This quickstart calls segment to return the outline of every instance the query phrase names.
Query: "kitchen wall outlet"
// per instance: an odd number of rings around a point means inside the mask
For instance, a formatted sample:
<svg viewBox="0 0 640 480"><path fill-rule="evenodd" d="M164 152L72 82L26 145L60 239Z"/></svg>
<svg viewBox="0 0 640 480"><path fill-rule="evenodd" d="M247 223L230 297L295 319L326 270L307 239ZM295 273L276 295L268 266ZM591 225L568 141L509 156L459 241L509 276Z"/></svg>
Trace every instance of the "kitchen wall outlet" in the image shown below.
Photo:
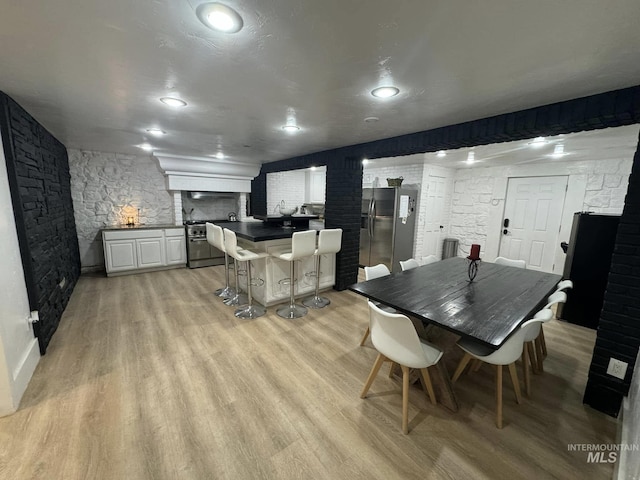
<svg viewBox="0 0 640 480"><path fill-rule="evenodd" d="M39 312L36 310L32 311L31 311L29 316L27 320L29 330L31 330L33 324L38 322L39 320Z"/></svg>
<svg viewBox="0 0 640 480"><path fill-rule="evenodd" d="M609 364L607 370L607 374L608 374L620 379L624 379L625 377L628 365L627 363L614 358L610 358Z"/></svg>

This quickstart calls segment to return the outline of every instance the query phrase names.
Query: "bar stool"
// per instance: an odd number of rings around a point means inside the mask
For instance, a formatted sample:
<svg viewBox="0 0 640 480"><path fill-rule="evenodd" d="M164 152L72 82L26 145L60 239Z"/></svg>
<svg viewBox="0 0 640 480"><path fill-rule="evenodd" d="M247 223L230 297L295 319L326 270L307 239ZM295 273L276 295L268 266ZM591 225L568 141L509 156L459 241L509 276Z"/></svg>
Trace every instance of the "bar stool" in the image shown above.
<svg viewBox="0 0 640 480"><path fill-rule="evenodd" d="M223 252L225 257L225 287L216 290L214 293L221 298L226 299L234 296L236 292L229 284L229 261L224 242L224 236L222 227L208 222L206 224L206 234L208 243Z"/></svg>
<svg viewBox="0 0 640 480"><path fill-rule="evenodd" d="M331 303L327 297L321 297L318 295L319 291L320 275L321 255L326 254L334 254L340 251L341 247L342 229L324 229L320 231L318 238L318 245L314 253L316 262L316 273L315 271L316 281L315 294L303 300L303 305L316 309L323 308Z"/></svg>
<svg viewBox="0 0 640 480"><path fill-rule="evenodd" d="M243 249L237 246L237 238L234 232L224 227L223 232L223 245L225 249L225 253L232 257L234 260L233 270L234 268L235 287L233 295L223 300L223 303L228 306L243 306L249 303L248 295L243 293L242 292L239 286L239 276L241 272L239 267L238 258L231 254L227 240L227 236L233 236L234 251L237 253L243 250ZM247 273L244 269L242 272Z"/></svg>
<svg viewBox="0 0 640 480"><path fill-rule="evenodd" d="M273 255L277 258L290 262L290 304L279 308L275 312L281 317L290 319L302 317L307 314L307 310L304 306L295 304L294 286L295 282L295 260L314 255L316 240L316 230L311 230L302 232L296 232L292 234L291 252L277 253Z"/></svg>
<svg viewBox="0 0 640 480"><path fill-rule="evenodd" d="M247 305L239 308L234 312L235 316L241 318L258 318L266 313L265 307L258 305L253 305L251 289L252 285L257 285L251 275L251 261L267 257L268 253L256 252L246 249L239 249L237 245L237 238L235 232L224 228L224 235L225 247L229 254L233 257L235 261L242 261L246 262L247 268Z"/></svg>

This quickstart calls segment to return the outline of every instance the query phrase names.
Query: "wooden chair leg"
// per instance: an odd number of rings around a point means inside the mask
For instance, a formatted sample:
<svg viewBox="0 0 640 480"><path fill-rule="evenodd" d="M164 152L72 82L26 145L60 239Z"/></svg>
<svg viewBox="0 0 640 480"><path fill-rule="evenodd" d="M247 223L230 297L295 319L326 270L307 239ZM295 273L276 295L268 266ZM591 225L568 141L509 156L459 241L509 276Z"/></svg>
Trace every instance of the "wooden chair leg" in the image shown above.
<svg viewBox="0 0 640 480"><path fill-rule="evenodd" d="M531 393L530 381L529 360L529 355L527 347L526 348L526 344L523 349L522 358L523 371L525 386L525 390L528 397L530 397Z"/></svg>
<svg viewBox="0 0 640 480"><path fill-rule="evenodd" d="M403 374L403 387L402 410L402 428L404 435L408 434L408 407L409 385L409 369L407 366L401 365L401 367Z"/></svg>
<svg viewBox="0 0 640 480"><path fill-rule="evenodd" d="M477 372L482 366L484 362L476 358L474 364L472 368L473 372Z"/></svg>
<svg viewBox="0 0 640 480"><path fill-rule="evenodd" d="M383 354L379 354L366 381L360 396L360 398L365 398L367 393L377 374L386 358Z"/></svg>
<svg viewBox="0 0 640 480"><path fill-rule="evenodd" d="M429 368L422 368L420 370L424 384L430 398L432 404L437 404L435 394L428 369Z"/></svg>
<svg viewBox="0 0 640 480"><path fill-rule="evenodd" d="M540 332L539 337L541 344L543 354L543 358L546 358L547 354L546 340L545 342L545 340L543 327L541 324L541 328Z"/></svg>
<svg viewBox="0 0 640 480"><path fill-rule="evenodd" d="M367 328L364 335L361 340L360 345L361 346L363 346L366 341L368 337L370 332L370 328L368 326Z"/></svg>
<svg viewBox="0 0 640 480"><path fill-rule="evenodd" d="M510 375L514 390L516 398L516 402L520 405L522 401L521 398L521 393L519 381L516 368L515 362L508 365Z"/></svg>
<svg viewBox="0 0 640 480"><path fill-rule="evenodd" d="M392 377L394 373L395 367L397 364L395 362L391 361L390 365L389 374L389 378L393 378Z"/></svg>
<svg viewBox="0 0 640 480"><path fill-rule="evenodd" d="M534 343L535 342L527 342L525 346L525 347L528 351L528 356L530 363L532 371L535 374L539 374L538 363L535 352Z"/></svg>
<svg viewBox="0 0 640 480"><path fill-rule="evenodd" d="M534 342L536 353L537 366L539 373L543 373L544 372L543 361L543 354L542 347L538 336Z"/></svg>
<svg viewBox="0 0 640 480"><path fill-rule="evenodd" d="M451 383L455 383L464 370L464 369L472 358L473 358L470 354L465 352L465 354L458 365L458 366L451 380Z"/></svg>
<svg viewBox="0 0 640 480"><path fill-rule="evenodd" d="M502 365L496 365L496 424L497 428L502 429L502 369Z"/></svg>

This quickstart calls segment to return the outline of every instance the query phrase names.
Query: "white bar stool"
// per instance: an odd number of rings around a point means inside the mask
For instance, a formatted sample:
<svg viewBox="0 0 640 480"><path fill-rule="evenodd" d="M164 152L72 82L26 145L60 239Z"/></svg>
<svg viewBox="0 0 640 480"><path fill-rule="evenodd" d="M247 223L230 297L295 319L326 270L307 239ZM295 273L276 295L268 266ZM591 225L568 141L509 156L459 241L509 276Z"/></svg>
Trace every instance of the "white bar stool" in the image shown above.
<svg viewBox="0 0 640 480"><path fill-rule="evenodd" d="M302 232L296 232L292 234L291 252L286 252L274 254L277 258L290 262L290 304L277 309L276 313L281 317L290 319L299 318L307 314L307 310L304 306L295 304L295 296L294 291L295 281L295 260L314 255L316 242L316 230L311 230Z"/></svg>
<svg viewBox="0 0 640 480"><path fill-rule="evenodd" d="M302 303L307 307L316 309L323 308L331 303L327 297L321 297L318 295L319 291L320 275L321 255L326 254L334 254L340 251L341 247L342 229L337 229L324 229L320 231L318 238L318 245L314 253L316 262L316 272L315 270L316 281L315 294L305 299Z"/></svg>
<svg viewBox="0 0 640 480"><path fill-rule="evenodd" d="M237 239L234 232L224 227L223 244L225 248L225 253L231 256L234 260L234 264L233 269L234 269L235 287L233 295L223 300L223 303L228 306L243 306L249 303L248 295L242 292L239 286L239 280L238 278L240 274L239 262L238 258L234 257L229 250L229 246L227 240L228 233L233 235L236 253L242 250L241 248L237 247Z"/></svg>
<svg viewBox="0 0 640 480"><path fill-rule="evenodd" d="M206 234L208 243L223 252L225 257L225 287L216 290L214 293L221 298L226 299L234 296L236 292L229 284L229 261L224 242L224 236L222 227L208 222L206 224Z"/></svg>
<svg viewBox="0 0 640 480"><path fill-rule="evenodd" d="M266 313L265 307L258 305L253 305L251 287L258 284L253 282L254 280L251 275L251 261L268 256L268 253L259 253L246 249L239 249L237 246L237 238L235 232L224 228L224 235L225 247L229 254L233 257L235 261L242 261L246 262L247 268L247 305L239 308L234 312L235 316L241 318L258 318Z"/></svg>

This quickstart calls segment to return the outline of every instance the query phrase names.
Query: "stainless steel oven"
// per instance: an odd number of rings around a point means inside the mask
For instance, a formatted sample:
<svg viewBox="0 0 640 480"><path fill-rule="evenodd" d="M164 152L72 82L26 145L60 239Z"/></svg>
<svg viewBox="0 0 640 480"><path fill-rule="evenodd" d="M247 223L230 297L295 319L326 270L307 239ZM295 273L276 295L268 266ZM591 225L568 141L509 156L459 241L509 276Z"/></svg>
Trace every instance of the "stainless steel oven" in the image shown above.
<svg viewBox="0 0 640 480"><path fill-rule="evenodd" d="M224 253L218 249L210 245L206 238L206 230L205 221L189 222L186 224L187 246L187 267L194 268L224 264Z"/></svg>

